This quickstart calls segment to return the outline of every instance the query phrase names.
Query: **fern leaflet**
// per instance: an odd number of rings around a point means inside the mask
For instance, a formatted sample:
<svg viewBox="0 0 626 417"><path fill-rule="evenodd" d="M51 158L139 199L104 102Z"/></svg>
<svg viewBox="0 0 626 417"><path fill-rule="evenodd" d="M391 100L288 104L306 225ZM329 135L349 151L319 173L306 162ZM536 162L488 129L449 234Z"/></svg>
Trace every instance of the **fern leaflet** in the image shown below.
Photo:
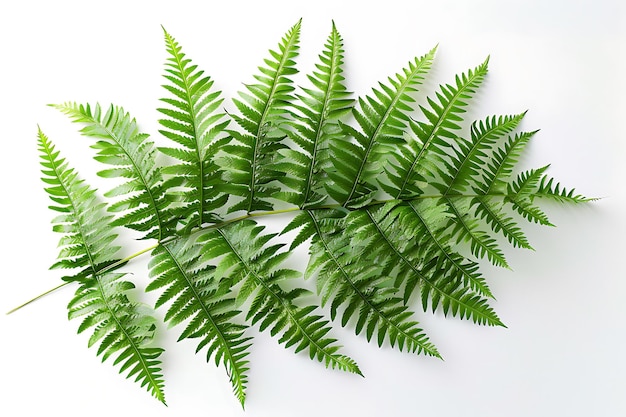
<svg viewBox="0 0 626 417"><path fill-rule="evenodd" d="M232 195L243 197L243 200L229 208L229 212L243 210L249 213L256 210L272 210L273 204L267 200L280 189L270 184L282 175L273 165L275 155L286 147L280 142L284 135L281 128L286 119L287 105L293 100L292 93L294 89L290 77L297 72L294 59L297 55L301 23L297 22L288 32L279 44L278 52L270 50L271 59L265 59L266 67L258 67L261 74L254 76L258 83L246 85L248 92L239 92L240 98L233 100L241 115L230 115L243 131L230 130L233 140L221 149L225 154L218 161L225 171L225 189Z"/></svg>
<svg viewBox="0 0 626 417"><path fill-rule="evenodd" d="M388 278L381 274L381 267L376 264L360 264L350 260L354 254L346 235L341 233L345 222L350 220L343 218L341 212L324 210L306 212L299 216L288 226L287 231L296 228L302 228L298 240L312 238L310 249L310 260L305 274L309 277L317 275L317 285L323 306L331 299L331 317L334 319L340 306L344 306L341 322L342 326L346 326L351 318L356 315L357 322L355 326L356 335L365 331L367 340L371 340L375 333L379 347L387 339L392 347L397 344L398 349L440 357L439 353L412 317L413 315L402 303L402 298L394 297L395 289L386 282Z"/></svg>
<svg viewBox="0 0 626 417"><path fill-rule="evenodd" d="M362 132L342 122L341 126L345 139L331 142L331 151L334 163L328 174L332 182L326 187L330 196L345 207L358 208L371 202L377 189L378 178L387 159L386 155L403 142L404 130L407 126L411 109L409 103L416 101L410 94L416 91L430 68L435 54L435 48L422 57L415 59L394 78L389 77L390 86L380 83L380 89L373 88L374 97L367 96L358 100L359 106L351 112L362 130ZM355 142L350 141L349 138L354 138Z"/></svg>
<svg viewBox="0 0 626 417"><path fill-rule="evenodd" d="M423 185L431 179L436 184L441 166L446 167L447 149L449 145L446 139L455 139L456 135L452 132L461 129L459 123L463 118L459 115L464 112L470 98L482 82L487 72L488 59L476 68L456 77L455 85L446 84L440 87L440 91L436 94L437 100L428 97L429 108L419 106L427 121L421 122L411 122L409 126L415 137L396 153L395 159L386 170L387 175L390 183L385 190L397 199L407 199L423 193Z"/></svg>
<svg viewBox="0 0 626 417"><path fill-rule="evenodd" d="M201 237L206 246L202 258L206 261L215 261L217 257L222 257L216 270L216 280L226 280L228 287L241 283L237 297L238 305L252 299L246 316L253 324L259 322L261 330L269 329L272 335L283 334L278 341L288 347L295 346L296 353L307 348L310 358L325 363L326 367L336 368L361 375L361 371L351 358L337 353L339 349L336 340L325 336L331 329L321 315L312 315L316 306L299 307L298 299L307 295L307 291L299 287L285 292L278 284L282 281L292 279L300 275L297 271L279 268L289 252L278 252L282 244L266 245L274 234L262 234L263 227L250 220L245 220L215 230Z"/></svg>
<svg viewBox="0 0 626 417"><path fill-rule="evenodd" d="M100 176L108 178L121 178L126 181L105 194L105 196L123 198L110 206L109 211L124 213L113 223L146 233L143 237L161 239L172 234L172 219L167 210L169 202L166 198L160 171L155 164L156 149L146 134L140 133L134 119L121 108L111 105L104 114L99 104L92 110L90 105L80 105L76 103L64 103L55 107L69 116L75 122L84 124L81 134L98 140L92 147L98 151L97 161L114 167L99 172Z"/></svg>
<svg viewBox="0 0 626 417"><path fill-rule="evenodd" d="M176 200L179 206L173 210L177 218L183 220L187 227L200 227L206 223L214 223L220 219L214 213L227 202L228 196L219 190L220 174L212 156L225 138L224 132L229 123L224 114L215 112L222 102L219 91L211 91L213 81L194 65L185 55L179 45L170 34L165 31L165 38L167 49L169 55L165 78L170 82L163 86L172 96L161 100L169 106L158 110L167 117L158 121L165 129L160 131L164 136L179 144L184 148L160 147L161 152L180 161L180 164L168 166L161 171L169 178L169 188L182 185L183 189Z"/></svg>
<svg viewBox="0 0 626 417"><path fill-rule="evenodd" d="M119 247L112 245L117 235L112 232L112 216L106 214L105 204L99 202L94 190L84 183L60 155L40 129L38 133L43 179L48 186L46 190L55 205L50 207L61 214L53 220L53 230L61 233L59 260L53 267L69 269L82 269L77 274L64 279L78 282L80 286L68 306L69 318L83 318L78 330L79 333L95 326L93 335L89 338L89 346L99 343L97 354L105 360L115 354L114 365L121 364L120 373L126 372L127 378L133 377L161 402L165 402L159 357L164 350L149 346L156 329L155 320L146 308L129 300L126 293L135 287L131 282L121 280L125 274L106 270L106 266L113 265Z"/></svg>
<svg viewBox="0 0 626 417"><path fill-rule="evenodd" d="M302 93L296 96L302 104L294 104L294 119L287 124L293 129L287 131L288 137L301 148L301 151L296 149L283 149L279 152L284 159L274 166L286 174L279 179L283 184L293 190L280 192L275 197L304 208L323 204L328 198L324 189L327 179L325 173L332 167L329 144L342 138L342 133L338 120L351 109L352 100L343 82L343 46L341 37L333 22L333 27L319 61L316 65L317 70L307 76L313 86L309 88L302 88Z"/></svg>
<svg viewBox="0 0 626 417"><path fill-rule="evenodd" d="M187 324L179 339L194 338L199 339L197 351L207 346L207 361L213 356L217 365L224 364L236 397L244 405L248 370L246 357L250 346L250 338L244 336L246 326L235 322L234 319L240 312L235 308L234 299L228 287L216 283L213 276L215 268L199 263L202 245L192 242L173 241L175 242L161 244L153 251L150 266L150 274L153 280L145 290L150 291L164 289L156 304L157 308L169 302L169 308L165 316L170 325Z"/></svg>

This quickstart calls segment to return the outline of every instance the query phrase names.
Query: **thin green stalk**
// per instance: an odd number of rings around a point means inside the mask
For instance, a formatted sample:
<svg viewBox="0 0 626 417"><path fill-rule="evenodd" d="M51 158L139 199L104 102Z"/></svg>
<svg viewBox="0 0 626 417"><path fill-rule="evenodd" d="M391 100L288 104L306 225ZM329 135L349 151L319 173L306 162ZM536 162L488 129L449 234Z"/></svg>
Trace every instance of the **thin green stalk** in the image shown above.
<svg viewBox="0 0 626 417"><path fill-rule="evenodd" d="M45 296L71 283L69 282L63 282L63 283L35 297L16 307L7 312L6 315L9 315L13 313Z"/></svg>
<svg viewBox="0 0 626 417"><path fill-rule="evenodd" d="M156 244L149 247L141 250L120 260L109 265L98 271L96 274L100 275L118 267L139 256L143 254L156 248L159 244ZM31 299L12 309L5 314L9 315L55 291L75 281L66 281L51 289Z"/></svg>

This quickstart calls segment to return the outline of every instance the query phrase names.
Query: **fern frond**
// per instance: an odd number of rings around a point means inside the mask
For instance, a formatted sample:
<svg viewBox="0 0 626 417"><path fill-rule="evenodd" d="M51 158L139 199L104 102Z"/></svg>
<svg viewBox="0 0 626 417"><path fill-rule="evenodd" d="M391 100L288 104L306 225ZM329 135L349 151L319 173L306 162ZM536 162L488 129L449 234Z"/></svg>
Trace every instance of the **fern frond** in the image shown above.
<svg viewBox="0 0 626 417"><path fill-rule="evenodd" d="M166 198L160 171L155 163L156 149L146 134L140 133L134 119L120 107L111 105L104 114L98 103L92 111L91 106L68 102L54 107L66 114L75 122L84 124L81 133L98 141L91 146L99 152L95 159L114 168L103 170L98 173L101 177L120 178L125 181L105 194L110 197L118 197L122 199L110 206L109 211L122 214L115 220L114 225L121 225L138 231L145 232L144 239L155 238L159 240L172 234L172 219L167 210L169 202Z"/></svg>
<svg viewBox="0 0 626 417"><path fill-rule="evenodd" d="M73 269L81 268L79 274L65 279L78 281L80 285L68 307L70 319L81 317L82 321L78 329L79 333L95 326L94 332L89 341L89 346L99 343L97 354L104 360L115 354L114 365L121 364L120 373L126 372L126 378L131 377L161 402L165 402L159 357L164 350L149 346L156 329L155 320L144 306L130 302L126 294L135 285L121 279L125 274L111 271L102 272L103 265L111 265L120 247L113 245L117 235L113 233L112 216L106 214L106 204L98 202L95 190L89 187L66 162L45 135L39 129L38 140L44 182L49 186L45 189L55 204L50 208L60 213L53 221L53 230L61 233L59 261L53 267Z"/></svg>
<svg viewBox="0 0 626 417"><path fill-rule="evenodd" d="M509 268L504 254L498 245L496 239L492 237L486 232L480 229L478 219L466 215L469 210L469 199L465 198L460 199L448 198L445 201L452 215L451 220L452 235L457 237L455 242L458 244L463 241L470 243L470 248L473 255L478 258L486 258L493 264L500 267Z"/></svg>
<svg viewBox="0 0 626 417"><path fill-rule="evenodd" d="M452 145L457 145L449 152L450 164L450 171L441 173L441 182L438 188L442 193L442 195L461 194L469 191L481 180L480 175L484 161L498 140L515 129L523 118L525 113L513 116L493 116L482 121L475 121L470 128L470 140L457 139ZM439 184L433 184L436 188Z"/></svg>
<svg viewBox="0 0 626 417"><path fill-rule="evenodd" d="M68 306L70 319L81 317L83 320L79 328L79 334L91 327L95 327L93 335L89 339L89 347L99 342L98 353L104 361L112 355L116 355L113 365L121 364L120 373L127 371L126 378L135 377L135 381L148 390L155 398L164 403L163 382L159 358L163 351L161 348L149 347L150 342L154 339L156 327L156 319L150 315L150 311L143 306L130 302L125 292L134 288L132 283L120 280L125 274L110 272L96 275L92 278L83 280L73 299Z"/></svg>
<svg viewBox="0 0 626 417"><path fill-rule="evenodd" d="M59 260L52 268L77 269L75 268L87 269L89 273L96 274L100 266L115 260L115 256L121 247L112 244L117 236L109 226L112 221L112 215L106 215L106 204L97 200L96 191L79 178L75 170L69 166L45 134L39 129L38 134L38 142L43 176L42 180L47 186L45 190L54 204L48 207L59 214L53 220L53 231L63 234L59 244Z"/></svg>
<svg viewBox="0 0 626 417"><path fill-rule="evenodd" d="M216 264L215 277L230 287L240 285L237 297L238 305L251 300L246 318L253 323L259 323L261 331L269 329L271 335L275 336L281 333L279 343L284 343L286 348L294 346L296 353L307 349L311 359L315 358L329 367L355 373L362 374L357 365L351 358L338 353L340 348L334 339L326 336L331 329L328 323L322 316L313 314L315 306L300 307L299 300L309 292L299 287L285 292L281 287L279 282L299 277L302 273L280 267L289 252L278 252L283 244L266 245L275 235L262 233L263 227L250 220L243 220L209 232L200 238L205 244L202 256L202 262L212 262Z"/></svg>
<svg viewBox="0 0 626 417"><path fill-rule="evenodd" d="M351 240L361 243L360 237L367 235L366 240L372 240L368 231L342 230L346 223L353 224L354 218L346 219L341 213L334 210L318 210L308 212L309 220L306 229L312 238L310 249L310 260L306 272L307 277L316 275L318 292L321 296L323 305L330 301L331 317L335 319L338 309L343 306L341 325L345 327L352 318L356 317L355 331L357 335L364 332L369 342L375 335L379 347L387 340L392 347L397 345L398 349L440 357L436 348L430 341L413 317L413 313L403 304L401 298L395 296L396 289L391 285L390 278L381 273L385 269L376 253L372 258L372 262L363 263L355 261L362 253L351 246L348 232L359 233ZM361 216L369 216L364 210L358 210ZM399 249L391 248L400 256Z"/></svg>
<svg viewBox="0 0 626 417"><path fill-rule="evenodd" d="M391 265L396 276L395 287L400 287L402 282L406 283L404 299L407 301L416 285L422 286L422 302L425 310L430 300L434 311L440 303L446 315L449 309L453 315L459 314L461 318L467 317L480 324L503 325L490 307L486 305L486 300L479 294L492 295L483 279L472 271L472 264L465 264L459 256L442 244L441 236L447 226L445 220L449 217L445 211L434 210L425 203L406 203L395 201L376 208L367 209L365 214L357 215L362 220L348 219L348 230L354 230L354 234L376 236L369 245L356 252L356 256L370 256L378 263ZM412 212L417 214L409 228L407 218ZM461 274L472 277L465 282ZM435 223L442 223L439 227Z"/></svg>
<svg viewBox="0 0 626 417"><path fill-rule="evenodd" d="M544 225L553 226L544 212L537 206L533 202L533 196L536 191L543 176L548 167L547 165L541 168L525 171L519 174L515 181L508 184L507 188L508 194L507 198L512 204L514 209L527 220Z"/></svg>
<svg viewBox="0 0 626 417"><path fill-rule="evenodd" d="M470 290L487 297L493 297L485 279L479 271L477 263L466 259L451 248L448 243L452 238L448 230L447 223L449 216L446 206L429 200L413 201L398 207L399 212L398 219L406 233L415 239L415 245L419 253L415 254L426 263L426 267L442 279L464 286ZM476 323L501 324L490 308L486 309L480 302L475 308L471 305L461 305L462 310L468 311ZM404 299L408 299L409 292L419 282L408 282ZM451 303L454 303L454 299L450 299Z"/></svg>
<svg viewBox="0 0 626 417"><path fill-rule="evenodd" d="M567 189L555 180L547 176L543 176L537 190L534 194L535 197L546 198L552 199L564 203L572 203L576 204L595 200L588 198L576 193L575 189Z"/></svg>
<svg viewBox="0 0 626 417"><path fill-rule="evenodd" d="M303 208L324 204L327 198L324 186L327 180L325 172L332 166L328 147L331 142L340 140L342 133L338 119L350 110L353 102L344 84L343 69L343 41L333 22L332 30L314 71L307 76L313 87L302 88L302 94L296 94L297 100L294 105L294 119L289 122L291 129L287 134L302 150L284 149L279 153L284 158L274 166L286 175L279 180L292 190L278 193L276 197Z"/></svg>
<svg viewBox="0 0 626 417"><path fill-rule="evenodd" d="M448 149L451 145L450 140L456 141L457 136L454 132L461 129L460 123L464 112L469 100L481 84L487 73L488 57L481 65L456 77L454 85L442 85L436 95L436 99L428 98L429 108L419 106L427 121L416 121L408 124L415 137L395 153L395 157L386 170L387 177L390 183L385 190L397 199L408 199L423 193L423 188L428 179L437 180L441 171L446 172L439 164L448 165Z"/></svg>
<svg viewBox="0 0 626 417"><path fill-rule="evenodd" d="M536 132L523 132L508 137L503 145L495 149L490 157L484 160L483 179L476 184L476 190L479 195L501 194L505 194L507 181L509 180L523 150Z"/></svg>
<svg viewBox="0 0 626 417"><path fill-rule="evenodd" d="M404 132L407 126L412 108L409 103L416 101L411 94L415 92L431 67L435 52L435 48L420 58L416 58L396 76L387 78L389 84L379 83L379 89L373 88L373 96L358 99L358 105L352 112L361 130L340 122L345 139L332 141L330 147L333 158L333 168L327 173L332 182L326 186L329 195L344 207L355 208L363 206L370 202L378 188L379 177L390 153L395 151L398 146L404 142ZM354 142L347 138L355 138Z"/></svg>
<svg viewBox="0 0 626 417"><path fill-rule="evenodd" d="M181 148L162 147L158 149L163 153L180 161L180 163L164 168L162 174L169 175L178 181L185 180L181 185L183 189L176 200L179 206L172 210L177 218L181 219L187 228L199 227L206 223L214 223L220 219L214 212L226 203L228 196L220 191L218 186L221 180L218 168L213 159L225 137L225 130L229 123L224 114L216 111L223 102L219 91L212 91L213 81L194 65L186 56L177 42L168 32L164 30L166 46L169 56L167 60L165 78L170 82L163 86L172 96L162 99L169 107L157 109L167 118L158 121L165 128L159 132L183 147Z"/></svg>
<svg viewBox="0 0 626 417"><path fill-rule="evenodd" d="M171 326L187 323L178 341L189 338L198 339L197 352L207 346L207 362L213 357L217 366L223 365L230 379L234 393L243 406L247 381L248 357L251 338L243 336L247 326L235 322L234 318L241 313L235 307L235 301L228 286L219 285L214 278L214 267L204 265L199 262L202 246L194 242L180 241L173 241L169 243L160 244L152 253L152 258L149 265L152 281L145 291L163 290L156 303L157 308L169 303L165 319Z"/></svg>
<svg viewBox="0 0 626 417"><path fill-rule="evenodd" d="M505 239L514 247L533 249L519 224L523 219L544 225L552 225L539 204L546 199L573 205L591 200L546 175L547 167L522 171L518 168L521 153L536 132L517 131L525 114L492 116L472 122L465 120L468 105L487 75L489 59L459 75L418 106L415 95L433 63L436 48L412 60L396 74L377 84L369 94L353 100L345 84L343 40L334 23L305 87L294 86L301 27L300 20L290 28L233 102L233 112L222 111L223 100L212 79L192 62L175 39L164 30L167 57L164 72L166 97L161 99L159 131L169 143L157 148L123 108L111 105L108 109L69 102L54 106L82 126L81 134L94 139L95 159L107 165L98 175L116 179L116 186L106 194L113 203L103 204L39 131L43 178L57 215L52 229L62 234L58 258L53 267L74 270L63 279L80 285L68 307L70 318L82 318L78 332L93 331L89 340L103 360L110 358L128 378L133 377L155 397L164 402L160 359L162 350L151 345L157 327L147 307L131 301L132 284L118 268L144 253L151 252L148 291L160 291L155 306L164 308L164 322L181 328L179 340L194 339L197 353L206 351L206 359L225 369L237 400L245 404L252 339L246 332L254 325L276 338L279 344L331 367L361 375L360 369L331 335L333 321L380 345L388 345L401 351L441 357L418 321L413 301L423 309L489 326L505 326L489 304L494 297L479 265L484 258L496 266L509 267L502 247ZM118 259L115 226L126 226L158 242L122 259ZM253 219L287 213L295 216L281 232L287 243L280 243ZM303 272L285 266L297 246L308 245L309 260ZM302 277L314 280L317 298L294 281ZM329 319L319 311L328 308ZM171 165L157 165L157 158Z"/></svg>
<svg viewBox="0 0 626 417"><path fill-rule="evenodd" d="M481 196L476 198L472 202L475 207L474 211L474 215L482 220L489 225L494 233L500 233L515 247L519 247L529 249L533 249L524 233L521 229L511 217L503 211L503 203L501 198L496 202L494 197Z"/></svg>
<svg viewBox="0 0 626 417"><path fill-rule="evenodd" d="M233 101L240 114L231 116L244 131L230 130L233 141L222 149L225 154L217 161L225 171L226 189L232 195L243 197L243 200L231 206L229 212L242 210L248 213L258 210L271 210L274 205L268 200L280 189L271 183L283 175L273 165L276 156L280 150L286 147L280 142L285 135L282 130L289 104L293 99L292 93L295 89L290 77L297 72L294 60L298 52L301 20L287 32L279 44L278 52L270 50L271 58L264 61L266 65L258 68L261 74L254 76L258 83L246 85L248 92L242 92Z"/></svg>

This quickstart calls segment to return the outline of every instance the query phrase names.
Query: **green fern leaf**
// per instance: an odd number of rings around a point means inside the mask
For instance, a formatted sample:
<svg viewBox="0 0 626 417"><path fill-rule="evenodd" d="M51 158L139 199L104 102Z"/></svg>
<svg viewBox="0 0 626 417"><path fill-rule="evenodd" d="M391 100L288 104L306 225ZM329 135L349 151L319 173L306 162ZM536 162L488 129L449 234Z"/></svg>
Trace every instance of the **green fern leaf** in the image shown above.
<svg viewBox="0 0 626 417"><path fill-rule="evenodd" d="M326 336L331 328L321 315L313 315L316 306L299 307L298 303L300 298L307 295L307 291L299 287L285 292L278 283L301 276L299 272L280 268L289 252L279 252L282 244L266 245L275 235L262 233L263 227L250 220L243 220L212 231L198 239L206 244L202 256L202 262L218 262L214 278L224 282L230 287L240 284L237 297L238 304L242 304L251 299L246 318L253 323L259 323L261 330L269 329L272 336L282 333L278 343L284 343L286 348L294 346L296 352L307 349L311 358L325 363L326 367L336 368L361 375L361 371L352 359L344 355L338 354L339 348L335 340Z"/></svg>
<svg viewBox="0 0 626 417"><path fill-rule="evenodd" d="M498 203L494 197L489 197L481 196L472 200L473 205L475 206L474 215L482 220L489 225L494 233L501 233L515 247L519 247L529 249L533 249L527 238L521 229L512 218L503 211L503 203L501 198Z"/></svg>
<svg viewBox="0 0 626 417"><path fill-rule="evenodd" d="M293 96L294 87L290 77L297 72L294 59L297 55L301 23L300 21L289 30L280 43L278 52L270 50L271 59L265 59L266 67L258 67L261 74L254 76L258 83L246 85L248 92L239 93L240 99L232 99L241 115L230 115L244 131L233 130L229 131L234 140L222 149L226 155L221 157L218 162L225 171L225 190L235 196L243 197L243 200L231 206L229 212L241 210L249 213L256 210L271 210L273 206L269 200L279 189L271 183L283 175L273 165L274 159L280 150L286 148L280 141L285 135L281 129L286 119L286 113Z"/></svg>
<svg viewBox="0 0 626 417"><path fill-rule="evenodd" d="M524 132L508 137L503 146L496 148L490 158L484 161L483 180L476 185L477 194L482 195L502 195L506 194L506 185L512 174L514 168L518 161L522 151L536 132Z"/></svg>
<svg viewBox="0 0 626 417"><path fill-rule="evenodd" d="M450 225L452 229L452 235L457 236L456 243L458 244L463 241L469 242L472 254L478 258L483 258L486 256L491 263L497 266L509 268L504 254L497 243L496 239L492 237L486 232L480 229L478 219L463 215L469 211L469 207L460 207L460 203L466 205L469 199L464 199L454 202L458 199L446 198L445 200L452 215Z"/></svg>
<svg viewBox="0 0 626 417"><path fill-rule="evenodd" d="M477 323L493 325L503 325L493 311L479 295L490 297L491 292L476 263L468 260L450 248L448 242L452 237L447 226L448 215L446 206L429 200L420 201L412 201L405 205L399 206L400 212L398 218L403 229L416 240L416 246L420 252L418 256L426 263L426 268L432 270L437 278L455 285L454 289L459 291L463 288L464 293L477 292L476 296L472 295L468 300L458 300L454 297L442 298L444 310L451 304L453 315L457 310L461 312L460 317L470 317ZM415 280L407 281L404 298L408 300L412 291L419 282ZM439 297L432 300L434 309L438 304Z"/></svg>
<svg viewBox="0 0 626 417"><path fill-rule="evenodd" d="M468 192L480 181L480 173L484 160L492 149L494 144L501 138L515 129L523 118L525 113L514 116L493 116L482 121L473 123L470 130L471 136L469 142L461 139L455 141L453 145L458 146L448 155L451 159L449 172L441 172L443 187L439 188L443 195Z"/></svg>
<svg viewBox="0 0 626 417"><path fill-rule="evenodd" d="M83 270L74 276L65 279L79 282L80 286L68 307L70 319L82 317L79 333L95 326L94 332L89 341L89 347L99 342L98 353L105 360L115 354L114 365L121 364L120 373L126 372L126 378L132 377L161 402L165 402L159 357L163 350L159 348L149 347L156 329L155 320L144 306L130 302L126 294L135 285L121 279L125 274L103 269L104 265L114 265L119 247L112 244L117 236L112 231L112 216L106 214L105 204L99 202L95 193L61 157L47 137L39 130L38 141L41 158L43 181L49 186L45 189L55 204L50 208L61 214L53 220L53 230L61 233L59 261L53 267Z"/></svg>
<svg viewBox="0 0 626 417"><path fill-rule="evenodd" d="M315 71L307 77L314 87L302 89L302 94L296 95L301 104L294 104L294 118L288 125L293 129L286 133L302 150L284 149L279 152L284 159L274 166L286 174L279 180L293 191L277 193L275 197L304 208L323 204L328 198L323 185L328 181L324 173L332 167L328 144L341 139L342 133L338 119L350 110L353 101L343 82L342 68L344 51L341 37L334 24Z"/></svg>
<svg viewBox="0 0 626 417"><path fill-rule="evenodd" d="M536 192L534 193L534 197L553 199L562 203L572 203L576 204L586 202L593 201L594 199L587 198L579 194L578 195L574 189L569 190L563 187L556 181L554 179L547 176L543 176Z"/></svg>
<svg viewBox="0 0 626 417"><path fill-rule="evenodd" d="M344 123L339 123L346 139L331 141L330 147L334 162L333 167L328 173L331 182L326 187L330 196L345 207L358 208L371 202L378 188L378 178L388 158L387 155L404 142L404 131L409 121L409 114L412 109L410 105L415 100L411 95L423 81L425 75L431 67L435 52L435 48L421 58L416 58L394 78L388 77L389 86L380 82L379 89L373 88L374 97L368 96L358 99L358 107L353 109L352 113L359 125L361 131ZM355 142L346 138L354 138Z"/></svg>
<svg viewBox="0 0 626 417"><path fill-rule="evenodd" d="M395 287L400 287L401 282L406 282L405 301L409 298L411 292L416 285L422 285L423 306L425 310L431 298L433 310L441 303L445 314L451 310L453 315L470 318L475 322L493 325L503 325L484 299L474 292L472 288L463 285L463 279L459 279L458 272L471 274L471 269L462 264L458 256L442 246L437 239L440 235L433 231L432 219L439 215L436 211L426 209L423 204L409 203L409 205L395 201L376 208L368 209L365 214L353 212L347 221L349 225L347 231L356 236L362 235L375 236L369 244L355 251L355 256L369 256L378 264L392 266L392 271L396 276ZM419 206L420 234L415 235L415 225L406 230L406 219L401 221L401 216L406 216L412 211L416 213ZM472 282L481 284L477 289L491 297L489 289L479 276L474 276ZM421 236L417 245L415 236Z"/></svg>
<svg viewBox="0 0 626 417"><path fill-rule="evenodd" d="M517 179L508 185L508 199L516 210L525 218L530 221L544 225L553 226L543 211L531 201L533 196L537 189L545 171L547 170L548 166L523 172L518 175Z"/></svg>
<svg viewBox="0 0 626 417"><path fill-rule="evenodd" d="M98 140L92 147L99 152L95 159L114 168L100 171L98 175L111 178L121 178L126 181L104 194L105 196L123 198L110 206L109 211L123 214L114 221L114 225L122 225L145 233L143 239L154 238L161 239L173 233L172 219L167 210L170 203L166 198L160 171L155 164L156 149L146 134L140 133L134 119L120 107L110 106L104 115L98 103L92 111L90 105L80 105L76 103L65 103L53 106L66 114L75 122L84 124L81 134Z"/></svg>
<svg viewBox="0 0 626 417"><path fill-rule="evenodd" d="M235 322L234 319L240 312L235 308L234 297L230 296L229 288L218 284L213 276L215 268L200 264L199 260L203 245L182 241L160 244L153 252L150 264L150 274L153 280L145 290L150 291L164 289L155 306L170 305L164 319L172 326L187 323L179 339L194 338L199 339L197 352L207 346L207 361L214 357L216 364L224 366L232 384L234 393L243 406L247 381L248 362L245 358L249 355L250 338L244 336L246 326Z"/></svg>
<svg viewBox="0 0 626 417"><path fill-rule="evenodd" d="M441 171L440 164L447 165L448 149L450 144L447 140L458 138L454 132L460 130L461 115L468 103L468 99L473 95L482 82L487 73L488 58L483 63L474 69L457 76L454 85L447 84L440 87L440 91L436 95L437 99L428 98L429 108L419 106L427 121L421 122L412 122L408 125L415 136L414 140L409 140L406 146L400 148L386 170L389 183L385 190L397 199L406 199L422 194L422 189L427 180L437 180Z"/></svg>
<svg viewBox="0 0 626 417"><path fill-rule="evenodd" d="M412 314L402 302L401 298L393 296L396 291L382 271L378 257L374 255L371 263L358 263L353 260L363 254L359 251L354 251L346 237L350 233L368 234L348 228L344 234L342 230L345 223L353 224L354 218L344 218L340 212L329 210L309 211L309 229L313 240L310 249L311 258L307 270L307 276L317 275L317 287L324 306L331 299L331 318L335 318L340 307L344 307L341 319L342 326L346 326L352 318L356 317L355 331L357 335L364 331L369 342L375 335L379 346L387 339L392 347L397 345L398 349L440 357L437 350L414 319ZM361 211L353 212L368 216ZM362 241L357 238L353 240Z"/></svg>
<svg viewBox="0 0 626 417"><path fill-rule="evenodd" d="M157 109L167 117L159 121L165 129L160 131L163 135L181 145L183 149L166 147L159 148L160 151L180 161L180 164L172 165L163 169L163 173L179 181L183 178L182 188L177 199L178 206L173 210L175 216L185 222L187 227L199 227L206 223L214 223L220 219L214 213L227 202L228 196L220 192L219 187L221 180L217 165L213 162L213 157L222 144L229 121L225 118L225 114L216 112L223 101L218 91L212 91L213 81L194 65L190 61L172 36L164 30L166 46L169 57L167 61L165 78L170 82L163 87L171 94L170 98L162 99L169 107Z"/></svg>
<svg viewBox="0 0 626 417"><path fill-rule="evenodd" d="M420 106L415 95L434 61L435 48L406 66L353 103L344 78L344 43L334 24L305 87L294 87L301 24L299 20L271 51L251 83L233 99L234 113L221 111L223 101L212 80L188 58L176 40L164 30L167 54L160 132L168 144L157 147L124 109L67 103L54 106L82 125L82 134L95 139L96 160L109 166L98 175L117 179L117 185L106 194L112 204L102 203L61 157L40 130L39 143L46 189L59 215L53 220L53 230L62 233L58 260L52 267L75 270L63 280L80 285L68 308L70 318L83 318L78 331L93 330L89 345L95 345L103 361L111 357L122 373L133 377L155 397L164 402L159 348L151 347L157 325L147 307L132 302L129 293L135 286L117 268L144 253L151 252L148 291L161 291L155 306L165 308L164 322L181 328L179 340L194 339L196 350L225 369L238 401L245 403L252 339L245 333L253 324L296 352L304 352L326 366L360 374L359 366L341 351L341 346L331 335L333 321L380 345L386 344L405 352L441 356L416 319L413 302L428 310L490 326L505 326L489 303L493 295L478 263L484 258L499 267L509 267L501 246L506 239L513 247L533 249L518 222L522 219L545 225L552 225L538 204L547 199L571 205L591 201L546 175L547 167L519 172L517 167L523 150L536 132L516 132L525 114L489 117L472 122L464 120L469 103L487 75L488 59L442 86ZM115 225L143 232L141 237L158 239L156 244L119 260ZM282 230L283 244L252 219L289 213L295 216ZM304 272L285 267L296 247L308 245L309 259ZM296 278L314 279L317 296L297 285ZM330 320L321 313L318 305L329 310Z"/></svg>
<svg viewBox="0 0 626 417"><path fill-rule="evenodd" d="M149 347L149 343L153 340L156 328L156 319L149 315L150 311L143 306L130 302L124 292L135 287L131 282L119 280L126 274L110 272L96 275L91 279L81 280L81 286L68 306L70 319L82 317L83 320L79 328L80 333L91 327L96 327L89 341L89 347L99 342L97 355L102 355L103 361L113 355L117 355L112 365L121 364L120 373L127 372L126 378L135 377L135 381L139 383L161 402L165 403L159 357L164 349Z"/></svg>

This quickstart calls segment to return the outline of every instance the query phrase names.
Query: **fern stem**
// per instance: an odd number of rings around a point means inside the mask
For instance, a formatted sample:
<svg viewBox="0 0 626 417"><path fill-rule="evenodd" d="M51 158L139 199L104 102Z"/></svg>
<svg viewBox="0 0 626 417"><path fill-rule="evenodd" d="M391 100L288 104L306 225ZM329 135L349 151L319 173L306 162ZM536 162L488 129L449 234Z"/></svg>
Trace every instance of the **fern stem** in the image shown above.
<svg viewBox="0 0 626 417"><path fill-rule="evenodd" d="M97 275L99 275L114 269L118 267L123 265L129 261L137 257L158 247L159 243L157 243L149 247L143 249L126 257L107 266L97 272Z"/></svg>
<svg viewBox="0 0 626 417"><path fill-rule="evenodd" d="M230 224L250 218L267 216L281 214L294 212L303 210L299 207L294 207L286 209L267 211L252 212L232 219L226 220L220 223L216 223L206 227L201 230L218 229Z"/></svg>
<svg viewBox="0 0 626 417"><path fill-rule="evenodd" d="M147 248L145 248L135 253L104 267L104 268L95 272L94 275L100 275L116 268L139 256L156 248L158 245L158 243ZM11 314L57 290L75 281L67 281L45 292L40 294L33 298L10 310L5 314L7 315Z"/></svg>
<svg viewBox="0 0 626 417"><path fill-rule="evenodd" d="M55 291L71 283L69 282L63 282L63 283L31 299L12 309L5 314L9 315L34 302Z"/></svg>

